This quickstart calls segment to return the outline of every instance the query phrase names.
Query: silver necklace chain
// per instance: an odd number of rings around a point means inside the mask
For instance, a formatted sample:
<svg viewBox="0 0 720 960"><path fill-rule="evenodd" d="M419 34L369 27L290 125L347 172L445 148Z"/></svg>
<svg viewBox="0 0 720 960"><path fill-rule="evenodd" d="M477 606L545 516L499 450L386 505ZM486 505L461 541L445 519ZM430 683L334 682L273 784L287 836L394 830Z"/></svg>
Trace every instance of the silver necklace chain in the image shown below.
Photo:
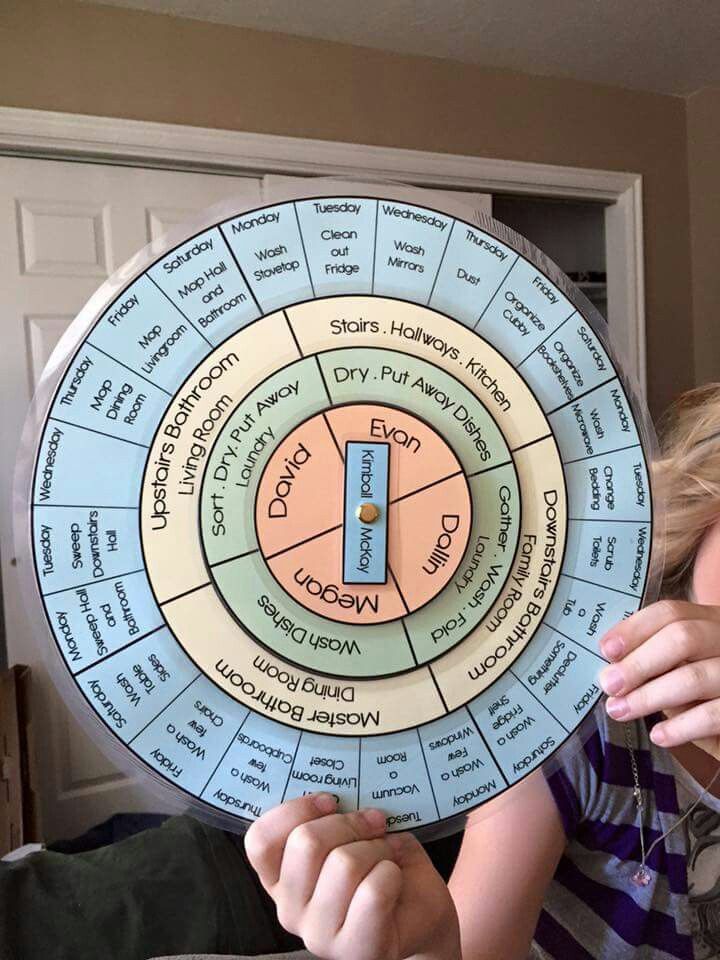
<svg viewBox="0 0 720 960"><path fill-rule="evenodd" d="M640 865L631 878L634 883L639 886L647 886L651 880L651 875L647 867L647 861L656 847L664 840L681 824L686 820L710 790L720 775L720 764L710 780L684 814L680 817L663 833L652 842L647 850L645 846L644 801L640 780L635 747L631 740L629 723L623 723L623 730L625 742L629 754L633 780L633 795L638 811L641 858Z"/></svg>

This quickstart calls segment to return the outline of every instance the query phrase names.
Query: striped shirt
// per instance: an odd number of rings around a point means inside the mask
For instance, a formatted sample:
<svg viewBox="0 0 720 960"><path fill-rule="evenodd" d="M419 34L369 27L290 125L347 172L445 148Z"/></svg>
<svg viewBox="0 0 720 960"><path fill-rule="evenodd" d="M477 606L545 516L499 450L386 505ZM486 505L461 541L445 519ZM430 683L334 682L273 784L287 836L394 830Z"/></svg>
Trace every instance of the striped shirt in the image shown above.
<svg viewBox="0 0 720 960"><path fill-rule="evenodd" d="M643 888L631 881L640 861L639 817L633 794L634 780L622 725L611 720L600 705L584 725L575 749L566 748L545 773L569 841L546 897L535 934L533 957L569 960L636 960L640 958L694 960L687 881L686 834L680 826L655 847L647 863L652 880ZM651 743L648 734L654 719L633 723L631 731L645 807L643 817L646 847L676 822L679 810L671 756Z"/></svg>

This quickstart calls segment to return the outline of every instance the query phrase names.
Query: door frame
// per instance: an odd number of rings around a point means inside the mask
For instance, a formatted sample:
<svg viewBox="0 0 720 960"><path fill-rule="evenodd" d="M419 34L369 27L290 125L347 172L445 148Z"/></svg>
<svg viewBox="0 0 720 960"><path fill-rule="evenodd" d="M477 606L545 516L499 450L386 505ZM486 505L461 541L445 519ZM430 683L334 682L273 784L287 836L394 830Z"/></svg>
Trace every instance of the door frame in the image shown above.
<svg viewBox="0 0 720 960"><path fill-rule="evenodd" d="M9 107L0 107L0 153L37 158L90 161L211 173L260 176L270 173L301 176L335 176L355 180L398 180L420 186L490 193L503 192L605 203L605 233L609 329L611 339L642 394L646 397L646 351L642 200L642 176L637 173L600 170L322 140Z"/></svg>

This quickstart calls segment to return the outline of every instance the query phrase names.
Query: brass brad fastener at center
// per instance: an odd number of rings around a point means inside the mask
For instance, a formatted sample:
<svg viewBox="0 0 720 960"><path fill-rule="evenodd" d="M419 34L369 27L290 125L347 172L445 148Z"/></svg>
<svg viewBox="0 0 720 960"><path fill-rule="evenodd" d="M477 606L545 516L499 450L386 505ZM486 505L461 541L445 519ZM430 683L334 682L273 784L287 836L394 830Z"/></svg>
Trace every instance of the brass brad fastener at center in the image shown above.
<svg viewBox="0 0 720 960"><path fill-rule="evenodd" d="M365 502L358 505L355 511L356 518L364 523L373 523L380 517L380 510L378 506L371 502Z"/></svg>

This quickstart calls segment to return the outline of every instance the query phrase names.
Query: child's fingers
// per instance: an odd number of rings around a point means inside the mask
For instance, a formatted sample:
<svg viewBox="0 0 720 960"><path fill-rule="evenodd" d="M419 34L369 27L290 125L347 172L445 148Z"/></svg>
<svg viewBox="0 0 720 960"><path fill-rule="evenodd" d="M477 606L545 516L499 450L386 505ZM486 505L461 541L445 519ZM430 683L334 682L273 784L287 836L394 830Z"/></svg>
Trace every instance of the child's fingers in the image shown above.
<svg viewBox="0 0 720 960"><path fill-rule="evenodd" d="M667 709L682 707L694 702L712 700L720 696L720 658L685 664L658 677L622 696L610 697L606 704L606 710L613 719L626 721ZM720 734L720 726L714 732Z"/></svg>
<svg viewBox="0 0 720 960"><path fill-rule="evenodd" d="M348 909L346 919L338 939L340 956L347 955L352 948L352 955L360 960L391 960L406 955L399 940L399 932L395 920L395 916L403 885L403 872L397 864L388 860L381 860L370 872L359 885Z"/></svg>
<svg viewBox="0 0 720 960"><path fill-rule="evenodd" d="M329 854L336 848L359 841L374 839L384 835L386 827L385 815L380 811L372 808L345 814L335 814L306 822L295 828L287 839L278 881L272 893L278 907L292 927L296 926L298 916L306 907L313 895L320 873ZM288 925L281 918L281 923L289 929Z"/></svg>
<svg viewBox="0 0 720 960"><path fill-rule="evenodd" d="M345 922L350 904L359 886L380 860L395 860L394 849L385 837L371 840L359 841L334 848L326 857L303 919L303 936L305 940L305 930L322 931L323 942L328 943L336 937Z"/></svg>
<svg viewBox="0 0 720 960"><path fill-rule="evenodd" d="M651 636L674 621L703 619L717 621L720 625L720 607L695 604L684 601L662 600L638 611L614 626L601 638L600 645L601 652L608 660L617 661L625 656L644 642Z"/></svg>
<svg viewBox="0 0 720 960"><path fill-rule="evenodd" d="M294 829L304 823L327 815L337 809L335 798L330 794L321 794L304 796L285 803L269 811L251 825L245 837L244 844L248 859L258 874L265 889L269 890L279 879L282 859L287 839Z"/></svg>
<svg viewBox="0 0 720 960"><path fill-rule="evenodd" d="M720 699L714 699L697 705L657 724L653 728L650 735L653 742L662 747L673 747L707 738L717 739L720 734Z"/></svg>
<svg viewBox="0 0 720 960"><path fill-rule="evenodd" d="M720 655L720 623L712 620L681 620L669 623L621 659L603 669L599 676L600 683L606 693L612 696L624 694L686 662L711 659Z"/></svg>

